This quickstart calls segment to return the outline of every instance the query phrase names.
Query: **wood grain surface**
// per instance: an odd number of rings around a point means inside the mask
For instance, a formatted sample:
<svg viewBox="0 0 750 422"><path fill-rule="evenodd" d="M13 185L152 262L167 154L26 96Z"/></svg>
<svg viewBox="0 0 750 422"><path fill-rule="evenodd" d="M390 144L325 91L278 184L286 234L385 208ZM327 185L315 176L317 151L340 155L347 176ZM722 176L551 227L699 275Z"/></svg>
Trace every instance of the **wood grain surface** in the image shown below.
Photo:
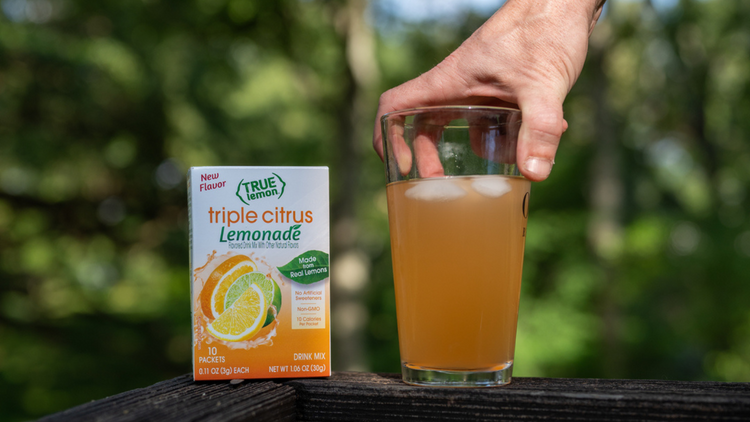
<svg viewBox="0 0 750 422"><path fill-rule="evenodd" d="M80 421L362 421L442 420L449 421L750 421L750 383L692 382L649 380L563 379L541 378L514 378L510 385L496 388L459 389L417 387L404 384L398 374L385 374L337 372L331 378L245 381L235 384L227 382L193 382L191 374L82 405L41 419L46 422Z"/></svg>
<svg viewBox="0 0 750 422"><path fill-rule="evenodd" d="M237 384L231 384L227 381L219 382L194 382L190 373L174 379L158 383L149 387L130 391L82 405L51 415L40 420L45 422L80 421L114 422L169 421L256 421L260 422L295 421L295 392L292 387L271 381L247 381Z"/></svg>
<svg viewBox="0 0 750 422"><path fill-rule="evenodd" d="M312 379L287 382L297 391L298 420L366 421L430 420L475 421L519 420L530 421L642 421L709 420L750 421L750 383L692 382L625 380L524 378L514 378L511 384L503 387L476 389L451 389L416 387L405 385L396 374L336 373L328 380Z"/></svg>

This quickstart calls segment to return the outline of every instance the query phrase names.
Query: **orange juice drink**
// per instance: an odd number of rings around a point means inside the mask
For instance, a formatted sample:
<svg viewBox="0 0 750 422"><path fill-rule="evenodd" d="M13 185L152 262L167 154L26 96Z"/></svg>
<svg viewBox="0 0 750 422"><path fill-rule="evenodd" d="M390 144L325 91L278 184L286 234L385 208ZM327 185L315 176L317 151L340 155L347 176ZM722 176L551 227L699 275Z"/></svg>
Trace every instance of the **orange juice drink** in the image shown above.
<svg viewBox="0 0 750 422"><path fill-rule="evenodd" d="M320 377L330 375L329 248L329 218L328 169L324 167L192 167L188 176L188 187L190 226L191 303L193 327L193 372L195 380L258 378Z"/></svg>
<svg viewBox="0 0 750 422"><path fill-rule="evenodd" d="M418 370L472 372L492 372L511 367L513 362L530 184L525 178L511 176L483 175L438 178L396 182L387 185L388 209L398 321L400 351L403 367Z"/></svg>

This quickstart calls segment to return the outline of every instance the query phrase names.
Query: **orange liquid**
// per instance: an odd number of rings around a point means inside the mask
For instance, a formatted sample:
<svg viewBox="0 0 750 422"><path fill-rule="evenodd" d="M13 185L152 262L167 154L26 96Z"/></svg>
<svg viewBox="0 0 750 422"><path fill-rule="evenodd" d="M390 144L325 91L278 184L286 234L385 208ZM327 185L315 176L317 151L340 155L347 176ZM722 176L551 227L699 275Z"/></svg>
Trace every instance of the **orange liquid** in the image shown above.
<svg viewBox="0 0 750 422"><path fill-rule="evenodd" d="M486 176L466 176L391 183L387 187L388 205L401 360L410 367L457 371L499 370L513 363L526 225L526 214L530 182L520 177ZM502 187L504 179L507 192L498 197L481 195L482 189L472 187L473 182L489 179ZM435 195L434 189L410 190L424 184L447 183L452 185L448 193Z"/></svg>

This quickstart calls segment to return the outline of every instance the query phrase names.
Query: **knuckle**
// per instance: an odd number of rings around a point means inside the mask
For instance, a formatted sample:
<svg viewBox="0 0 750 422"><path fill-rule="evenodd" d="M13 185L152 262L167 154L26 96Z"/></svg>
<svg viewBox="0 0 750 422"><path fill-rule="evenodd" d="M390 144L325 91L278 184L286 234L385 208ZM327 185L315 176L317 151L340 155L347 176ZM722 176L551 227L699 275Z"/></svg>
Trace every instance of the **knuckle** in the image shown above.
<svg viewBox="0 0 750 422"><path fill-rule="evenodd" d="M534 128L530 128L532 135L533 141L553 145L557 145L563 132L560 130L551 130L547 128L542 128L538 127Z"/></svg>
<svg viewBox="0 0 750 422"><path fill-rule="evenodd" d="M559 113L551 112L538 114L530 121L528 121L530 131L533 139L536 141L557 145L563 132L563 126L564 126L562 117Z"/></svg>

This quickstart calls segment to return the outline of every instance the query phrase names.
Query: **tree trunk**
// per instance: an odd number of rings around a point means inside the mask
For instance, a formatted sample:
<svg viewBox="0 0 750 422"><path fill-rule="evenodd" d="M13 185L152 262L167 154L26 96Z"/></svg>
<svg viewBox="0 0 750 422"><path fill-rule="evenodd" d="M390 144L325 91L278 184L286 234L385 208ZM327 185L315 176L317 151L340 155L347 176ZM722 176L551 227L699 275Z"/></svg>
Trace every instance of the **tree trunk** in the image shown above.
<svg viewBox="0 0 750 422"><path fill-rule="evenodd" d="M369 279L369 257L359 249L357 240L358 226L355 206L358 193L364 141L360 135L362 127L370 127L372 117L367 113L373 100L369 94L373 91L379 77L374 47L375 43L374 36L364 17L367 6L367 0L348 0L338 12L338 20L343 23L342 27L347 63L347 92L339 114L340 120L339 138L337 144L339 152L338 163L339 167L338 180L334 181L340 188L333 208L332 247L332 290L335 298L332 302L332 320L336 327L333 331L333 352L336 357L335 370L368 370L364 349L364 331L368 316L367 310L362 301L362 292Z"/></svg>

